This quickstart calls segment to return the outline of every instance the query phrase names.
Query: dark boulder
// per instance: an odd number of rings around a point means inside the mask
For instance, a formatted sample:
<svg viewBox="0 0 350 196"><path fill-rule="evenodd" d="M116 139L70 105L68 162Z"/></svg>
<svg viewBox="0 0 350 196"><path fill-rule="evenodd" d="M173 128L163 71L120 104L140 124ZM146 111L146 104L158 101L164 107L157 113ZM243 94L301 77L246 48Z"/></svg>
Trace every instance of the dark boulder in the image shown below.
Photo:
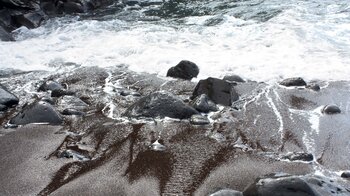
<svg viewBox="0 0 350 196"><path fill-rule="evenodd" d="M184 60L180 62L175 66L170 68L167 73L167 77L179 78L181 79L190 80L195 77L199 74L199 70L198 66L194 63L186 60Z"/></svg>
<svg viewBox="0 0 350 196"><path fill-rule="evenodd" d="M337 114L341 113L341 111L339 107L335 105L326 105L322 110L321 112L325 114Z"/></svg>
<svg viewBox="0 0 350 196"><path fill-rule="evenodd" d="M196 109L196 110L200 112L207 113L211 111L218 111L218 109L215 103L210 100L206 94L203 94L197 97L191 102L191 106Z"/></svg>
<svg viewBox="0 0 350 196"><path fill-rule="evenodd" d="M124 114L124 116L131 117L153 117L151 118L159 117L163 118L166 117L182 119L190 118L194 114L198 114L198 112L193 108L187 105L181 100L179 98L168 92L162 91L158 91L160 92L155 92L147 96L142 98L134 104L128 108Z"/></svg>
<svg viewBox="0 0 350 196"><path fill-rule="evenodd" d="M285 174L270 174L257 179L254 183L248 186L243 192L243 196L258 196L256 195L263 196L319 196L308 183L303 179L297 176L293 176Z"/></svg>
<svg viewBox="0 0 350 196"><path fill-rule="evenodd" d="M200 80L195 88L192 96L191 99L193 99L200 95L204 94L208 95L209 99L213 101L214 103L219 104L226 106L231 106L233 102L238 100L240 98L239 97L232 84L224 80L219 79L209 77L211 78L209 78L205 80Z"/></svg>
<svg viewBox="0 0 350 196"><path fill-rule="evenodd" d="M62 90L64 89L62 85L61 84L57 82L52 80L49 80L45 82L39 87L38 91L46 91L51 90L49 91L58 90Z"/></svg>
<svg viewBox="0 0 350 196"><path fill-rule="evenodd" d="M53 125L59 125L63 123L63 120L61 116L52 105L48 103L43 101L39 101L29 105L25 106L22 111L13 118L10 120L10 124L19 125L23 125L33 123L43 123Z"/></svg>
<svg viewBox="0 0 350 196"><path fill-rule="evenodd" d="M285 79L278 84L288 87L293 86L305 86L307 85L305 81L300 77L296 77L294 78L289 78Z"/></svg>
<svg viewBox="0 0 350 196"><path fill-rule="evenodd" d="M46 102L52 105L56 104L55 103L55 102L52 97L42 97L41 100L42 101Z"/></svg>
<svg viewBox="0 0 350 196"><path fill-rule="evenodd" d="M210 196L243 196L243 194L241 192L230 189L224 189L217 191L209 195Z"/></svg>
<svg viewBox="0 0 350 196"><path fill-rule="evenodd" d="M312 154L310 153L294 152L296 153L291 153L286 155L281 158L283 159L287 159L291 161L306 161L308 162L313 161L314 158Z"/></svg>
<svg viewBox="0 0 350 196"><path fill-rule="evenodd" d="M223 80L225 80L229 82L241 82L242 83L246 81L244 80L239 76L237 75L227 75L229 76L224 76Z"/></svg>
<svg viewBox="0 0 350 196"><path fill-rule="evenodd" d="M14 41L13 37L2 27L0 25L0 41Z"/></svg>
<svg viewBox="0 0 350 196"><path fill-rule="evenodd" d="M8 91L5 87L0 84L0 104L6 106L6 107L10 107L14 105L17 105L19 103L19 99L14 95Z"/></svg>
<svg viewBox="0 0 350 196"><path fill-rule="evenodd" d="M346 171L342 173L341 176L343 178L350 178L350 171Z"/></svg>
<svg viewBox="0 0 350 196"><path fill-rule="evenodd" d="M11 29L12 23L11 12L7 9L4 9L0 10L0 26L2 26L6 29L9 30Z"/></svg>
<svg viewBox="0 0 350 196"><path fill-rule="evenodd" d="M25 13L27 14L16 15L12 17L13 19L13 21L16 27L19 27L24 26L30 29L39 27L41 23L44 19L43 15L42 15L38 13Z"/></svg>
<svg viewBox="0 0 350 196"><path fill-rule="evenodd" d="M54 89L53 91L52 89L51 96L52 97L61 97L67 95L67 96L71 96L75 95L75 92L67 90L61 89Z"/></svg>
<svg viewBox="0 0 350 196"><path fill-rule="evenodd" d="M199 114L194 114L196 115L192 115L190 119L190 123L196 125L205 125L210 123L209 119L205 116L203 116Z"/></svg>

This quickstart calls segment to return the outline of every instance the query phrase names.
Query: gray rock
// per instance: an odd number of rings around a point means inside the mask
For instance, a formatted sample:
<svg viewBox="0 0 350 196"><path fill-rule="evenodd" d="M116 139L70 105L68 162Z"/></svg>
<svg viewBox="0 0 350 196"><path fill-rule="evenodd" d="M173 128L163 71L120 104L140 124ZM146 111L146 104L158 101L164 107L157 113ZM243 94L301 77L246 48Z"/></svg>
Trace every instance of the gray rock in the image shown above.
<svg viewBox="0 0 350 196"><path fill-rule="evenodd" d="M257 179L254 183L247 187L243 192L243 196L255 196L259 195L260 196L319 196L307 182L303 179L297 176L294 176L283 174L282 175L270 174Z"/></svg>
<svg viewBox="0 0 350 196"><path fill-rule="evenodd" d="M13 118L10 120L10 124L21 125L29 124L34 123L43 123L53 125L59 125L63 123L63 120L61 116L52 105L48 103L43 101L39 101L29 105L25 106L22 111Z"/></svg>
<svg viewBox="0 0 350 196"><path fill-rule="evenodd" d="M124 116L131 117L154 117L152 118L159 117L163 118L166 117L182 119L190 118L194 114L198 114L198 112L193 108L187 105L181 100L179 98L168 92L163 91L159 91L151 94L147 96L142 98L134 104L128 108L124 114Z"/></svg>
<svg viewBox="0 0 350 196"><path fill-rule="evenodd" d="M194 63L186 60L184 60L180 62L175 66L170 68L167 73L167 77L179 78L181 79L190 80L195 77L199 74L199 70L198 66Z"/></svg>
<svg viewBox="0 0 350 196"><path fill-rule="evenodd" d="M321 112L325 114L337 114L341 113L341 111L339 107L335 105L326 105L322 110Z"/></svg>
<svg viewBox="0 0 350 196"><path fill-rule="evenodd" d="M62 90L64 89L62 85L58 82L51 80L45 82L39 87L38 91L46 91L51 90L49 91L58 90Z"/></svg>
<svg viewBox="0 0 350 196"><path fill-rule="evenodd" d="M223 80L225 80L229 82L241 82L242 83L246 81L244 80L239 76L237 75L227 75L229 76L224 76Z"/></svg>
<svg viewBox="0 0 350 196"><path fill-rule="evenodd" d="M237 191L230 189L224 189L217 191L209 195L210 196L243 196L242 192Z"/></svg>
<svg viewBox="0 0 350 196"><path fill-rule="evenodd" d="M233 102L238 100L240 98L239 97L232 84L224 80L219 79L209 77L211 78L209 78L205 80L200 80L195 88L195 89L191 98L193 99L202 94L204 94L208 95L209 99L213 101L214 103L219 104L226 106L231 106Z"/></svg>
<svg viewBox="0 0 350 196"><path fill-rule="evenodd" d="M292 86L305 86L307 85L305 81L300 77L297 77L293 78L289 78L285 79L278 84L289 87Z"/></svg>
<svg viewBox="0 0 350 196"><path fill-rule="evenodd" d="M350 178L350 171L346 171L342 173L341 176L343 178Z"/></svg>
<svg viewBox="0 0 350 196"><path fill-rule="evenodd" d="M13 21L15 24L15 26L19 27L24 26L30 29L39 27L41 23L44 19L43 15L33 12L35 13L29 13L18 15L13 16Z"/></svg>
<svg viewBox="0 0 350 196"><path fill-rule="evenodd" d="M199 114L194 114L196 115L192 115L190 119L190 123L196 125L205 125L210 123L210 122L206 116L203 116Z"/></svg>
<svg viewBox="0 0 350 196"><path fill-rule="evenodd" d="M61 89L54 89L53 91L52 89L51 96L52 97L61 97L67 95L67 96L71 96L75 95L75 92L67 90Z"/></svg>
<svg viewBox="0 0 350 196"><path fill-rule="evenodd" d="M2 27L0 25L0 41L14 41L13 37Z"/></svg>
<svg viewBox="0 0 350 196"><path fill-rule="evenodd" d="M215 103L210 100L206 94L202 94L194 99L191 104L196 110L200 112L207 113L211 111L218 111L218 108Z"/></svg>
<svg viewBox="0 0 350 196"><path fill-rule="evenodd" d="M0 84L0 104L6 106L6 107L10 107L14 105L17 105L19 103L19 99L13 94L6 89L5 87Z"/></svg>

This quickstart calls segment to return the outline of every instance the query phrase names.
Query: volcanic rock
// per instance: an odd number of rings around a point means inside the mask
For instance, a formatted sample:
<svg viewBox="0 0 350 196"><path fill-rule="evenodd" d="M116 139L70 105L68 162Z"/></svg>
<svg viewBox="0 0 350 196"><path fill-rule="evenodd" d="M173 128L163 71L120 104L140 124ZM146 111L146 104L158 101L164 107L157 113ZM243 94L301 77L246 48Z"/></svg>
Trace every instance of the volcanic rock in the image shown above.
<svg viewBox="0 0 350 196"><path fill-rule="evenodd" d="M289 78L285 79L278 84L288 87L293 86L305 86L307 85L305 81L301 78L300 77L297 77L293 78Z"/></svg>
<svg viewBox="0 0 350 196"><path fill-rule="evenodd" d="M59 83L55 81L50 80L45 82L39 87L38 91L45 91L52 90L50 91L56 90L60 90L64 89L62 85Z"/></svg>
<svg viewBox="0 0 350 196"><path fill-rule="evenodd" d="M210 77L205 80L200 80L194 90L191 98L193 99L202 94L204 94L208 95L209 99L216 103L216 104L220 104L226 106L231 106L233 102L238 100L240 98L239 97L232 84L224 80L219 79Z"/></svg>
<svg viewBox="0 0 350 196"><path fill-rule="evenodd" d="M175 66L170 68L167 73L167 77L179 78L182 79L186 80L190 80L195 77L199 74L199 70L198 66L194 63L186 60L184 60L180 62Z"/></svg>
<svg viewBox="0 0 350 196"><path fill-rule="evenodd" d="M39 27L41 23L44 19L43 15L42 15L38 13L25 13L27 14L17 15L13 16L13 21L17 27L26 26L24 27L30 28L30 29Z"/></svg>
<svg viewBox="0 0 350 196"><path fill-rule="evenodd" d="M14 105L17 105L19 101L19 99L14 95L8 91L5 87L0 84L0 104L5 106L10 107Z"/></svg>
<svg viewBox="0 0 350 196"><path fill-rule="evenodd" d="M52 89L51 96L52 97L57 97L66 96L64 95L70 96L75 95L75 92L62 89L54 89L53 91Z"/></svg>
<svg viewBox="0 0 350 196"><path fill-rule="evenodd" d="M33 123L46 123L52 125L59 125L63 123L63 120L61 116L52 105L48 103L43 101L39 101L29 105L25 106L22 111L13 118L10 120L10 124L21 125L23 125Z"/></svg>
<svg viewBox="0 0 350 196"><path fill-rule="evenodd" d="M343 178L350 178L350 172L348 171L346 171L342 173L341 176Z"/></svg>
<svg viewBox="0 0 350 196"><path fill-rule="evenodd" d="M326 105L322 110L321 112L325 114L336 114L341 113L341 111L339 107L335 105Z"/></svg>
<svg viewBox="0 0 350 196"><path fill-rule="evenodd" d="M244 80L239 76L237 75L226 75L228 76L224 76L223 80L225 80L229 82L241 82L242 83L246 81Z"/></svg>
<svg viewBox="0 0 350 196"><path fill-rule="evenodd" d="M317 196L320 194L315 193L311 186L301 178L297 176L293 176L285 174L270 174L257 179L254 183L247 187L243 192L243 196L255 196L259 195L264 196L279 196L283 195L294 196Z"/></svg>
<svg viewBox="0 0 350 196"><path fill-rule="evenodd" d="M196 110L200 112L207 113L211 111L218 111L218 109L215 103L210 100L206 94L202 94L194 99L191 104Z"/></svg>
<svg viewBox="0 0 350 196"><path fill-rule="evenodd" d="M198 114L198 112L193 108L187 105L181 100L172 94L168 92L164 91L158 91L151 94L147 96L142 98L134 104L128 108L124 114L124 116L131 117L154 117L152 118L159 117L163 118L166 117L182 119L190 118L194 114Z"/></svg>
<svg viewBox="0 0 350 196"><path fill-rule="evenodd" d="M13 37L2 27L0 25L0 41L14 41Z"/></svg>

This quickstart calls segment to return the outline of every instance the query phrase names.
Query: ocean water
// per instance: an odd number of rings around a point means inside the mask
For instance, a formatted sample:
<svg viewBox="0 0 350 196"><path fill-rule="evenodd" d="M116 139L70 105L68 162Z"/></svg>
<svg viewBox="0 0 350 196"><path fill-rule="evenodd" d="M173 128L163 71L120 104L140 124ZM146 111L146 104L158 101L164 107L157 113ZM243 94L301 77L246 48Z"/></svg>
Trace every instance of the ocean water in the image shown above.
<svg viewBox="0 0 350 196"><path fill-rule="evenodd" d="M45 70L56 71L67 65L96 66L106 67L123 64L128 65L131 70L142 72L155 73L161 76L165 76L168 69L184 59L195 62L200 68L198 79L209 77L222 77L227 74L237 74L247 79L259 81L272 82L288 77L301 76L308 80L350 80L350 1L346 0L206 0L199 1L167 0L158 5L127 7L119 3L98 11L91 15L68 16L49 20L39 28L30 30L23 27L13 31L17 42L0 42L0 69L11 68L26 70Z"/></svg>

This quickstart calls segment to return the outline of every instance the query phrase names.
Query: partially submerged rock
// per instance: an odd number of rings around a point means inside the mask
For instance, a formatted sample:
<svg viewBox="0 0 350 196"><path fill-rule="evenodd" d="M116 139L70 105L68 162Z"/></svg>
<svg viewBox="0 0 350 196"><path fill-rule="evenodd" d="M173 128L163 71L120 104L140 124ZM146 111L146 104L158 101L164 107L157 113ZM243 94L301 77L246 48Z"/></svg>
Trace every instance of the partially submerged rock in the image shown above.
<svg viewBox="0 0 350 196"><path fill-rule="evenodd" d="M233 102L238 100L240 98L239 97L232 84L224 80L209 77L208 79L202 80L199 81L193 92L192 99L193 99L200 95L205 94L214 102L217 104L220 104L226 106L231 106Z"/></svg>
<svg viewBox="0 0 350 196"><path fill-rule="evenodd" d="M339 107L335 105L326 105L322 110L321 112L325 114L337 114L341 113L341 111Z"/></svg>
<svg viewBox="0 0 350 196"><path fill-rule="evenodd" d="M242 83L246 81L244 80L239 76L237 75L226 75L228 76L224 76L223 80L225 80L229 82L241 82Z"/></svg>
<svg viewBox="0 0 350 196"><path fill-rule="evenodd" d="M346 171L342 173L341 176L343 178L350 178L350 171Z"/></svg>
<svg viewBox="0 0 350 196"><path fill-rule="evenodd" d="M300 77L296 77L294 78L289 78L285 79L279 83L280 85L288 87L295 86L305 86L307 85L305 81Z"/></svg>
<svg viewBox="0 0 350 196"><path fill-rule="evenodd" d="M52 105L48 103L43 101L39 101L29 105L25 106L22 111L13 118L11 119L9 123L11 124L18 125L22 125L34 123L43 123L53 125L59 125L63 123L63 119L61 116Z"/></svg>
<svg viewBox="0 0 350 196"><path fill-rule="evenodd" d="M199 74L199 70L198 66L194 63L186 60L184 60L180 62L175 66L170 68L167 73L167 77L179 78L181 79L190 80L195 77Z"/></svg>
<svg viewBox="0 0 350 196"><path fill-rule="evenodd" d="M172 94L168 92L164 91L158 91L151 94L147 96L142 98L138 101L128 108L124 114L124 116L131 117L137 117L135 118L144 117L151 117L153 118L158 117L162 118L166 117L182 119L190 118L194 114L198 114L198 112L193 108L187 105L181 100Z"/></svg>
<svg viewBox="0 0 350 196"><path fill-rule="evenodd" d="M3 105L7 107L11 107L18 104L19 103L19 99L13 94L6 89L5 87L0 84L0 104Z"/></svg>

